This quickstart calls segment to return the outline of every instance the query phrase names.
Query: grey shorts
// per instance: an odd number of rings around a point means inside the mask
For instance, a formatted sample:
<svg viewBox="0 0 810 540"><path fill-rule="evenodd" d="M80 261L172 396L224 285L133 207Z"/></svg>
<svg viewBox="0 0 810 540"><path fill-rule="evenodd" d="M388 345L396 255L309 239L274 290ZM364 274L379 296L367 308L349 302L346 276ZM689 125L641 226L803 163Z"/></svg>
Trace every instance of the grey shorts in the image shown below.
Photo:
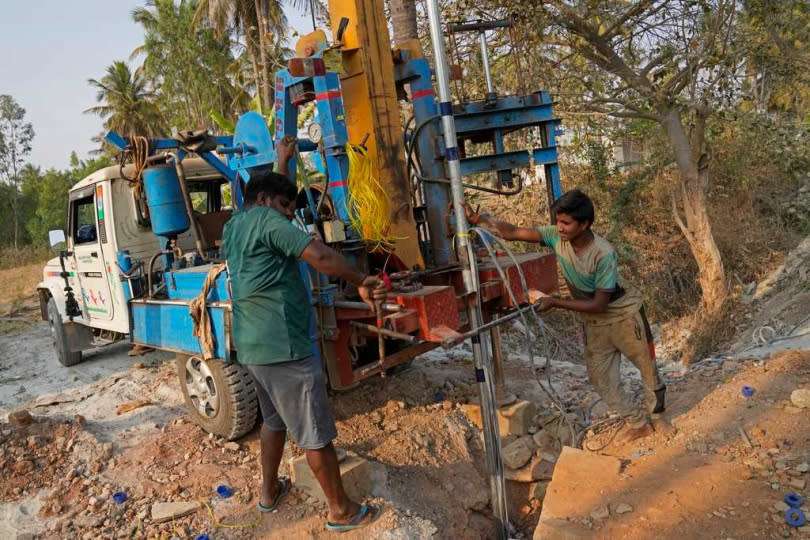
<svg viewBox="0 0 810 540"><path fill-rule="evenodd" d="M310 450L322 449L338 436L329 406L325 375L321 365L314 355L305 359L264 365L246 365L256 382L258 398L265 426L272 431L289 430L295 442L299 447Z"/></svg>

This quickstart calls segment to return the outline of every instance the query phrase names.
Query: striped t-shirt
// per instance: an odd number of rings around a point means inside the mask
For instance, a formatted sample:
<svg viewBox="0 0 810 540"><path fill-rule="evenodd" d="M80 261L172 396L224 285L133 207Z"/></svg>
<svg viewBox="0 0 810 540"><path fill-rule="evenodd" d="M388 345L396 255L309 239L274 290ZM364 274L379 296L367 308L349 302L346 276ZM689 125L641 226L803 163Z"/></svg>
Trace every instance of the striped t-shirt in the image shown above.
<svg viewBox="0 0 810 540"><path fill-rule="evenodd" d="M600 236L594 233L592 243L578 254L568 240L562 240L555 226L538 227L543 244L553 249L558 259L563 276L574 299L593 299L596 290L609 291L613 292L606 312L600 313L579 313L585 323L596 325L610 324L634 315L639 309L642 303L642 297L638 290L619 276L617 255L611 244Z"/></svg>

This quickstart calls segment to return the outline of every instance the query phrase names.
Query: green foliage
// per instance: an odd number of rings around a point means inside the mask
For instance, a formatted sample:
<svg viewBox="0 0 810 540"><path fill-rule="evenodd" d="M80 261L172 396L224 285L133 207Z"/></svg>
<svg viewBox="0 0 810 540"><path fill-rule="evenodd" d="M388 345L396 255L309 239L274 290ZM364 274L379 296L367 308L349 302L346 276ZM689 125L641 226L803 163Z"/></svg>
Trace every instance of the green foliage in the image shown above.
<svg viewBox="0 0 810 540"><path fill-rule="evenodd" d="M139 69L132 73L128 65L122 61L116 61L106 69L106 73L100 80L88 79L88 83L97 89L96 101L101 104L87 109L83 112L97 115L103 119L105 130L112 130L125 137L137 135L148 136L159 136L164 129L162 116L155 100L157 95L148 88L147 80Z"/></svg>
<svg viewBox="0 0 810 540"><path fill-rule="evenodd" d="M132 55L144 55L143 73L159 91L157 99L160 109L169 126L183 129L215 126L210 117L210 110L219 111L226 117L234 117L245 108L244 97L235 84L231 69L235 62L231 48L231 41L227 35L219 36L207 22L194 20L199 5L196 0L149 0L145 6L132 11L133 20L145 29L145 42Z"/></svg>
<svg viewBox="0 0 810 540"><path fill-rule="evenodd" d="M112 159L106 156L82 161L73 153L71 157L71 167L65 170L49 169L43 172L40 168L29 164L24 166L20 172L20 186L18 195L21 220L20 241L24 244L43 247L47 246L47 231L54 229L66 229L68 190L80 180L99 169L113 164ZM2 186L5 190L0 190L0 219L10 208L10 186ZM13 239L10 234L10 228L3 228L0 234L0 246L13 243Z"/></svg>
<svg viewBox="0 0 810 540"><path fill-rule="evenodd" d="M20 174L27 155L30 153L34 132L31 124L25 121L25 110L9 95L0 95L0 181L10 186L6 193L8 197L8 214L11 218L11 230L14 247L18 247L21 239L20 222L21 208L19 196ZM3 223L9 223L4 218Z"/></svg>

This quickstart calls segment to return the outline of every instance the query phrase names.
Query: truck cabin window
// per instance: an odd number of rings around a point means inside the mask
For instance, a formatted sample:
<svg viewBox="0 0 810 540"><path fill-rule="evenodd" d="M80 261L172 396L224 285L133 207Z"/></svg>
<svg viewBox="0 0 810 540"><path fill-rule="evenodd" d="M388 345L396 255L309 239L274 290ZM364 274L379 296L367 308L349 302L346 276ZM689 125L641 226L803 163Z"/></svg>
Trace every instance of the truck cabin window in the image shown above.
<svg viewBox="0 0 810 540"><path fill-rule="evenodd" d="M75 244L83 244L97 242L97 236L94 198L91 194L91 196L76 200L72 204L72 228L71 233Z"/></svg>

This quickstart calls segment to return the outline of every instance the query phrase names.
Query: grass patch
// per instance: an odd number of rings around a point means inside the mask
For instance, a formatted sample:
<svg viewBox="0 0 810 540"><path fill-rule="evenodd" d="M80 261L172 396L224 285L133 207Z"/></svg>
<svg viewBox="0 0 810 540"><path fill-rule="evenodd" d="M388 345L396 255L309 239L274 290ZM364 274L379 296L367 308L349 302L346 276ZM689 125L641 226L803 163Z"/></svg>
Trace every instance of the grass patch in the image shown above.
<svg viewBox="0 0 810 540"><path fill-rule="evenodd" d="M58 256L45 247L37 246L25 246L19 249L7 248L0 248L0 270L6 270L38 263L42 267L46 261L56 256Z"/></svg>
<svg viewBox="0 0 810 540"><path fill-rule="evenodd" d="M7 335L20 333L34 325L34 321L25 319L16 319L10 320L0 319L0 335Z"/></svg>
<svg viewBox="0 0 810 540"><path fill-rule="evenodd" d="M0 315L15 313L30 304L37 304L36 286L42 279L43 261L14 268L0 270Z"/></svg>

